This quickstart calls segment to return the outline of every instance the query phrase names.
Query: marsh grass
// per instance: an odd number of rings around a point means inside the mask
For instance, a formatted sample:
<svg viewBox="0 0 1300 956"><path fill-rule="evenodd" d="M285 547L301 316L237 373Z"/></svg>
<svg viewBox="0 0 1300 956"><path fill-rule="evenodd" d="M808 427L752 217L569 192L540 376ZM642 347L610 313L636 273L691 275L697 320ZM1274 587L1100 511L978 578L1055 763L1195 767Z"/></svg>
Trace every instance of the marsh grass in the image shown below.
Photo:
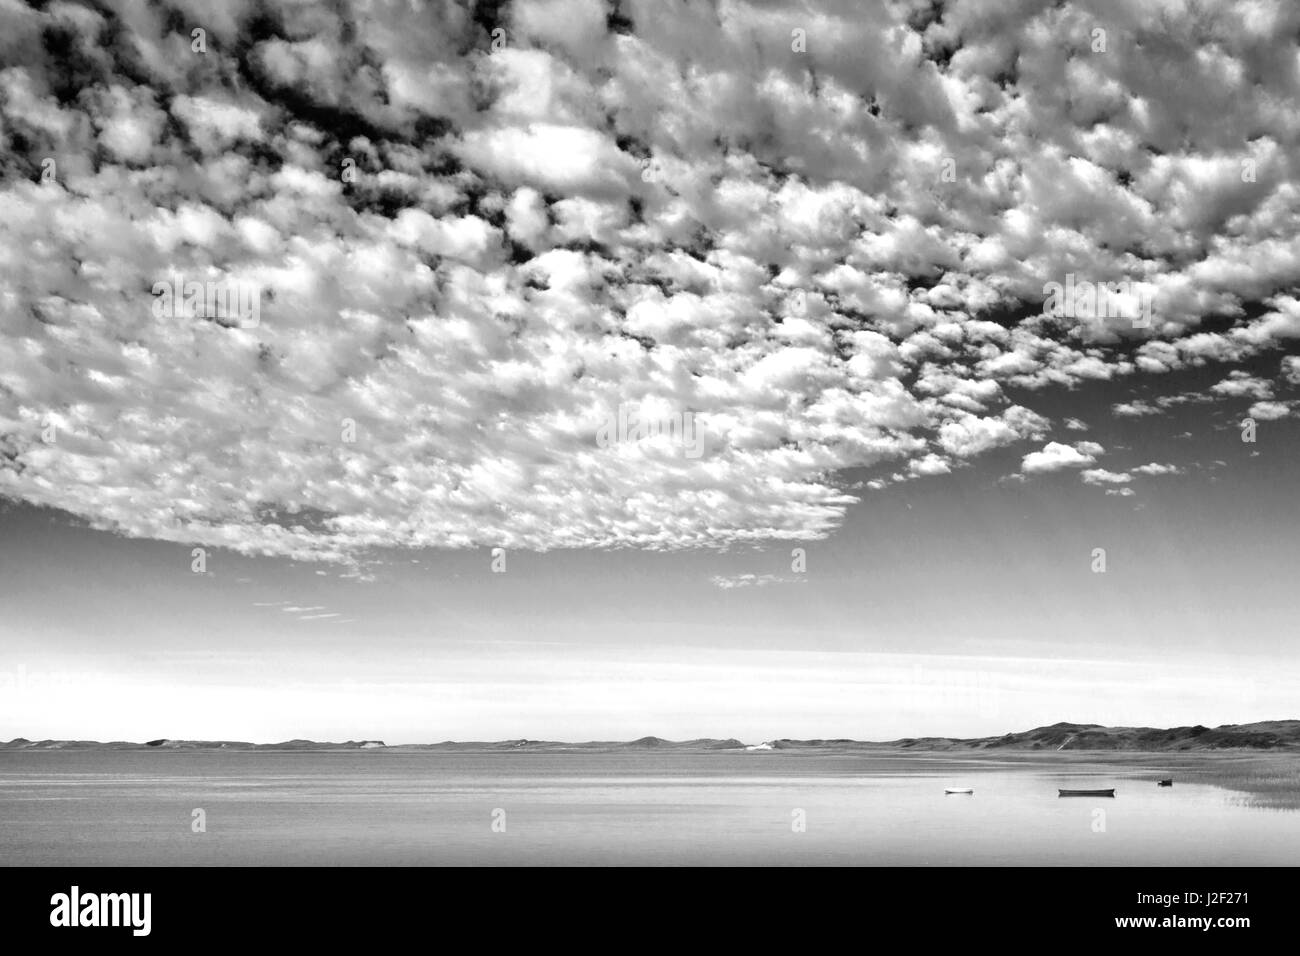
<svg viewBox="0 0 1300 956"><path fill-rule="evenodd" d="M1203 778L1205 782L1243 794L1239 802L1246 805L1279 809L1300 809L1300 757L1292 756L1288 759L1280 757L1256 758L1244 766L1213 768Z"/></svg>
<svg viewBox="0 0 1300 956"><path fill-rule="evenodd" d="M1069 754L1045 754L1005 755L1013 761L1040 765L1057 762L1072 768L1122 768L1130 778L1150 782L1153 787L1160 778L1173 777L1175 788L1180 781L1212 785L1234 793L1230 800L1238 805L1287 810L1300 809L1300 750L1264 753L1236 750L1156 753L1076 752Z"/></svg>

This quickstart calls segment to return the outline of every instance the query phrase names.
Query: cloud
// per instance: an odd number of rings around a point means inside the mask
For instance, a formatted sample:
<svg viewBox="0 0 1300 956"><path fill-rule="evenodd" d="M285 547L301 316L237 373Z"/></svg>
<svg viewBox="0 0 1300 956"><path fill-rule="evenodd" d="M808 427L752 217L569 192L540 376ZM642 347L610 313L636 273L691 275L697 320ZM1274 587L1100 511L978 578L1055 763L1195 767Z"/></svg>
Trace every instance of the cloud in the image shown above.
<svg viewBox="0 0 1300 956"><path fill-rule="evenodd" d="M1048 424L1046 419L1020 406L1012 406L1000 417L984 417L968 415L944 423L938 430L938 444L947 452L959 458L971 457L1008 443L1039 434Z"/></svg>
<svg viewBox="0 0 1300 956"><path fill-rule="evenodd" d="M799 577L783 577L771 574L759 574L746 573L734 575L714 575L709 580L714 586L724 590L752 587L763 587L778 584L805 583L806 579Z"/></svg>
<svg viewBox="0 0 1300 956"><path fill-rule="evenodd" d="M1095 463L1097 456L1104 453L1104 449L1097 443L1084 441L1072 446L1056 442L1049 442L1042 450L1025 455L1022 461L1022 471L1027 474L1048 473L1071 467L1081 467Z"/></svg>
<svg viewBox="0 0 1300 956"><path fill-rule="evenodd" d="M1284 379L1291 385L1300 385L1300 357L1294 356L1287 356L1282 359L1281 371Z"/></svg>
<svg viewBox="0 0 1300 956"><path fill-rule="evenodd" d="M1272 384L1267 380L1253 376L1241 371L1234 371L1225 379L1211 386L1210 391L1217 395L1233 397L1248 397L1259 400L1272 398L1273 394Z"/></svg>
<svg viewBox="0 0 1300 956"><path fill-rule="evenodd" d="M1132 479L1130 474L1113 472L1105 469L1089 469L1081 472L1081 478L1084 483L1096 485L1120 484L1129 483Z"/></svg>
<svg viewBox="0 0 1300 956"><path fill-rule="evenodd" d="M1158 476L1182 474L1183 470L1176 466L1171 464L1150 463L1132 469L1132 473L1150 476Z"/></svg>
<svg viewBox="0 0 1300 956"><path fill-rule="evenodd" d="M1047 391L1130 378L1157 391L1166 373L1275 354L1300 337L1294 54L1300 14L1293 5L1215 5L1183 18L1159 3L1123 11L1103 55L1091 53L1092 7L1078 2L1010 7L960 0L928 13L884 3L687 5L668 19L641 5L524 1L465 12L455 5L411 3L204 7L208 52L190 49L191 8L50 4L11 16L0 57L0 495L62 510L122 535L348 565L386 548L716 547L828 536L856 501L840 475L868 468L864 493L1048 435ZM1123 282L1155 299L1151 326L1093 307L1072 316L1043 315L1044 286L1072 274L1088 283ZM1113 406L1116 416L1157 415L1176 405L1246 397L1261 420L1291 413L1265 380L1234 371L1205 393L1152 394ZM256 293L255 324L208 309L160 311L151 290L174 280ZM669 433L600 445L596 434L623 405L657 409L664 422L691 420L708 442L697 458ZM1022 457L1028 473L1094 464L1098 450L1054 443ZM808 30L805 52L791 49L790 23Z"/></svg>
<svg viewBox="0 0 1300 956"><path fill-rule="evenodd" d="M328 623L340 623L342 616L340 612L331 612L325 605L301 605L286 601L276 602L253 602L253 607L274 608L288 614L292 614L299 621L324 621Z"/></svg>
<svg viewBox="0 0 1300 956"><path fill-rule="evenodd" d="M1247 417L1263 421L1271 421L1288 417L1291 412L1291 405L1285 402L1269 401L1257 402L1250 407L1247 413Z"/></svg>
<svg viewBox="0 0 1300 956"><path fill-rule="evenodd" d="M1142 400L1136 400L1132 402L1118 403L1113 406L1113 411L1116 416L1123 417L1137 417L1158 415L1162 413L1162 410Z"/></svg>
<svg viewBox="0 0 1300 956"><path fill-rule="evenodd" d="M1126 497L1136 493L1131 489L1119 486L1128 486L1136 476L1163 476L1183 473L1182 469L1170 464L1151 463L1123 471L1114 471L1106 469L1086 469L1081 474L1081 480L1086 484L1108 488L1107 494L1120 494Z"/></svg>
<svg viewBox="0 0 1300 956"><path fill-rule="evenodd" d="M938 455L930 454L923 458L913 459L909 464L909 469L914 475L927 476L946 474L951 473L951 468L948 462Z"/></svg>

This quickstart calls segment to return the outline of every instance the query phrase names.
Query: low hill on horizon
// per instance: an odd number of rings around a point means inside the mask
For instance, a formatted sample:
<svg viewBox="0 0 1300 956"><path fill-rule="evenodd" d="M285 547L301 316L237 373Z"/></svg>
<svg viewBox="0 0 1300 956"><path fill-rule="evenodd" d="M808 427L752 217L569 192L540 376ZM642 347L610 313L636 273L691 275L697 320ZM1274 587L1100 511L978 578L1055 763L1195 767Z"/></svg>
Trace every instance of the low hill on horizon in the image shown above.
<svg viewBox="0 0 1300 956"><path fill-rule="evenodd" d="M1146 727L1120 727L1062 722L1022 732L982 738L904 738L881 745L892 749L926 751L1000 750L1017 751L1114 751L1147 752L1195 751L1232 749L1273 750L1300 749L1300 720L1279 720L1236 725L1232 724L1211 728L1199 725L1163 729ZM803 749L818 742L773 740L774 749Z"/></svg>

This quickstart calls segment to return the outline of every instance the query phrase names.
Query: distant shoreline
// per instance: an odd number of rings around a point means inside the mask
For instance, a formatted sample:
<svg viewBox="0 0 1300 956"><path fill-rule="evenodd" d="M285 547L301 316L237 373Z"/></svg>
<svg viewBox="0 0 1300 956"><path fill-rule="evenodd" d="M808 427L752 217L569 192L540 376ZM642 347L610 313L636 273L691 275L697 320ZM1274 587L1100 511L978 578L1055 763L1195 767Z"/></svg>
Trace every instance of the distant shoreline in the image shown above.
<svg viewBox="0 0 1300 956"><path fill-rule="evenodd" d="M145 742L74 740L31 740L19 738L0 744L0 752L77 750L168 751L398 751L574 753L579 752L685 752L922 753L1002 752L1025 753L1074 752L1103 753L1179 753L1217 751L1300 752L1300 719L1214 727L1139 728L1063 723L998 737L968 738L928 737L879 742L848 739L772 740L749 745L735 738L674 741L649 736L631 741L598 741L574 743L522 739L488 742L454 742L388 745L381 740L355 740L338 743L297 739L277 743L159 738Z"/></svg>

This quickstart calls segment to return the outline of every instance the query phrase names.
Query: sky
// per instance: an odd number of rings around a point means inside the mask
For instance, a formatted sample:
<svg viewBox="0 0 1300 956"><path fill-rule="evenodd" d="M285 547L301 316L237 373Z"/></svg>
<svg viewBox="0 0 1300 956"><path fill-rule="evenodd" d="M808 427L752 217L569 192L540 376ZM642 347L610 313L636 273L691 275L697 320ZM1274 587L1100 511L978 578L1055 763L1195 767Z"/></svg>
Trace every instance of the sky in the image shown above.
<svg viewBox="0 0 1300 956"><path fill-rule="evenodd" d="M1156 726L1294 718L1300 669L1293 652L1300 420L1300 8L1284 2L1106 4L979 0L938 3L424 3L18 3L0 0L0 667L0 738L437 740L978 736L1067 721Z"/></svg>

